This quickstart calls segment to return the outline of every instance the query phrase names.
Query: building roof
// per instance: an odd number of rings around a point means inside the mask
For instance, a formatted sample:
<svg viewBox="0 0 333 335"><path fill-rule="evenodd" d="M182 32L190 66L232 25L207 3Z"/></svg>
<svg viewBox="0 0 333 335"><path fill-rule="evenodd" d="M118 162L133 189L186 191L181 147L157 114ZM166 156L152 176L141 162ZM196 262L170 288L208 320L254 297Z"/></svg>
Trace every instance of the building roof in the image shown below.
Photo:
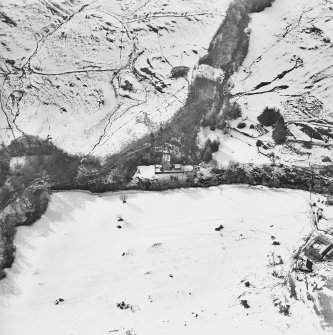
<svg viewBox="0 0 333 335"><path fill-rule="evenodd" d="M319 262L323 260L325 256L330 257L332 257L328 255L331 255L331 250L333 250L333 243L332 239L327 236L323 234L319 234L313 239L312 239L306 247L304 251L305 256L309 258L311 260L315 262Z"/></svg>

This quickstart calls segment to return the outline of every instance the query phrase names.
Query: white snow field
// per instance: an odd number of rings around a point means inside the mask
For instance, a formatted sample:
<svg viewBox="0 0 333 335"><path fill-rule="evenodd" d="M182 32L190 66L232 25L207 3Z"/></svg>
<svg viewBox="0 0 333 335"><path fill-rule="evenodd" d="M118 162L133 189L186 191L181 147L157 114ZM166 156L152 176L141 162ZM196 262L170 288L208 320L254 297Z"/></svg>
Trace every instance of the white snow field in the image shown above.
<svg viewBox="0 0 333 335"><path fill-rule="evenodd" d="M45 216L32 226L19 228L16 238L17 257L6 278L0 282L0 335L59 335L110 334L202 334L303 334L325 334L316 315L306 301L290 299L286 281L294 249L297 249L311 228L308 212L308 194L304 192L235 186L160 192L129 193L126 205L121 202L118 194L100 196L77 192L55 193ZM279 308L290 304L289 316L279 312ZM121 302L129 308L123 310L116 306ZM54 301L60 298L65 300L56 306ZM246 300L249 308L243 306L240 300ZM117 215L123 216L124 221L118 222ZM221 225L225 227L219 231L214 230ZM273 245L272 241L278 241L281 245Z"/></svg>

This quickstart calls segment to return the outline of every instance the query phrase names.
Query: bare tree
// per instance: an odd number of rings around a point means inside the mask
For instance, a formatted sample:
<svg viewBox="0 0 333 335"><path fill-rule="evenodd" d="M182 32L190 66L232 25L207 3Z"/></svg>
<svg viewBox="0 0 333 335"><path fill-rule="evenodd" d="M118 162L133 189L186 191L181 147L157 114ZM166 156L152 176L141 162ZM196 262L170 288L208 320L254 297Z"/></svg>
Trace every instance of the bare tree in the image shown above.
<svg viewBox="0 0 333 335"><path fill-rule="evenodd" d="M121 194L120 196L120 200L124 203L126 203L127 197L127 195L125 194Z"/></svg>

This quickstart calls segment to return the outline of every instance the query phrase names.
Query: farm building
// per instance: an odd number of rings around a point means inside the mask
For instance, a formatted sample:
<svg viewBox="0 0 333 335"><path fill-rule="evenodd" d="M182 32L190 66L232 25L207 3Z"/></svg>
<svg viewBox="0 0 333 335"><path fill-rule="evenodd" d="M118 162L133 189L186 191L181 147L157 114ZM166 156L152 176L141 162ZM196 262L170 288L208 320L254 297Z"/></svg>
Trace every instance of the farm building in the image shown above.
<svg viewBox="0 0 333 335"><path fill-rule="evenodd" d="M134 177L147 178L151 178L155 179L156 177L163 178L168 178L175 174L179 175L183 175L185 179L188 174L197 172L201 168L190 165L184 165L177 163L171 165L171 153L165 150L162 153L162 159L161 164L158 164L146 166L138 166L137 171Z"/></svg>
<svg viewBox="0 0 333 335"><path fill-rule="evenodd" d="M171 170L171 156L170 152L166 151L163 151L162 162L162 172L169 171Z"/></svg>
<svg viewBox="0 0 333 335"><path fill-rule="evenodd" d="M237 123L236 128L233 128L236 130L246 136L254 138L258 138L266 134L267 134L268 130L263 126L247 118L246 118L241 121Z"/></svg>
<svg viewBox="0 0 333 335"><path fill-rule="evenodd" d="M155 174L160 174L164 173L165 174L184 173L188 173L193 171L194 170L193 166L190 165L186 166L179 164L171 164L171 153L168 151L163 151L162 154L162 164L156 164L155 167Z"/></svg>
<svg viewBox="0 0 333 335"><path fill-rule="evenodd" d="M318 234L315 238L311 240L305 248L304 253L305 256L309 259L314 262L320 262L324 260L324 259L328 259L333 258L333 242L332 237L325 234Z"/></svg>

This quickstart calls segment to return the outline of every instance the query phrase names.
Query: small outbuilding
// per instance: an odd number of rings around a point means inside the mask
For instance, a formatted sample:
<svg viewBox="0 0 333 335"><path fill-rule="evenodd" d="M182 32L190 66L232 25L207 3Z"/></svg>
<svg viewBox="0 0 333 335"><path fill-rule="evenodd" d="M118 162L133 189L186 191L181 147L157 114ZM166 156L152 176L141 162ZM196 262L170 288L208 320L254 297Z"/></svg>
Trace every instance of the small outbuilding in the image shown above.
<svg viewBox="0 0 333 335"><path fill-rule="evenodd" d="M305 248L304 253L305 256L313 262L320 262L324 260L326 258L332 258L333 256L333 241L330 237L325 234L320 234L315 237L315 238L311 240Z"/></svg>

